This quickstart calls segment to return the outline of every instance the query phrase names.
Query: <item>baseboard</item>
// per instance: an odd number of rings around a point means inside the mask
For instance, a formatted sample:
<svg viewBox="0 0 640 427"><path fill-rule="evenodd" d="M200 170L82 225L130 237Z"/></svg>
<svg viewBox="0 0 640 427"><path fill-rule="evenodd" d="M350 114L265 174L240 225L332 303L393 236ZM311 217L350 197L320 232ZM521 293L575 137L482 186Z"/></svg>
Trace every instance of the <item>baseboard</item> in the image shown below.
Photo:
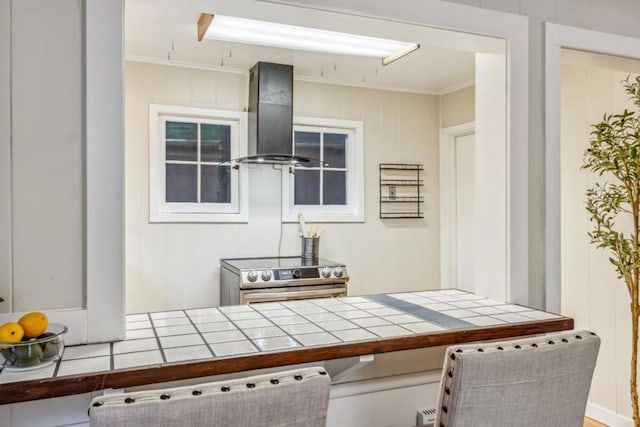
<svg viewBox="0 0 640 427"><path fill-rule="evenodd" d="M619 414L596 404L588 402L586 409L586 416L606 425L610 427L633 427L634 425L632 419Z"/></svg>

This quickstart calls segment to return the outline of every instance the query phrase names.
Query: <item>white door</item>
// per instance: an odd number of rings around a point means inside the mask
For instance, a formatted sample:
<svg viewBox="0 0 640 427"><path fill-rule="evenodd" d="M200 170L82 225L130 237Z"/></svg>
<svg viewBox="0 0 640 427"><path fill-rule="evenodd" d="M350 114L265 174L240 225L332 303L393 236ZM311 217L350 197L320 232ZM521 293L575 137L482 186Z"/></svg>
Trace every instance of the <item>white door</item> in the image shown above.
<svg viewBox="0 0 640 427"><path fill-rule="evenodd" d="M474 190L475 154L474 144L475 138L474 134L455 137L455 204L456 208L454 225L456 230L455 235L456 242L455 259L457 282L457 288L474 292L475 238Z"/></svg>

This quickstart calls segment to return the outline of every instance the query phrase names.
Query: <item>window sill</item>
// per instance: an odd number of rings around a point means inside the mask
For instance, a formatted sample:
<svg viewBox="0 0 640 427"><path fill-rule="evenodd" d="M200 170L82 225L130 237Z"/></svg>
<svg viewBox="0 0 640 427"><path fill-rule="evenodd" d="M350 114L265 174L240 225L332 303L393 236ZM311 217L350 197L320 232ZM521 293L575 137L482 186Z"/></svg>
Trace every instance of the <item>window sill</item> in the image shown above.
<svg viewBox="0 0 640 427"><path fill-rule="evenodd" d="M150 223L248 223L248 215L240 213L228 214L198 213L155 213L150 215L149 220Z"/></svg>
<svg viewBox="0 0 640 427"><path fill-rule="evenodd" d="M364 213L356 214L322 214L309 212L302 210L299 211L303 214L306 222L311 223L365 223ZM297 212L295 214L283 215L282 220L285 223L297 223L298 219Z"/></svg>

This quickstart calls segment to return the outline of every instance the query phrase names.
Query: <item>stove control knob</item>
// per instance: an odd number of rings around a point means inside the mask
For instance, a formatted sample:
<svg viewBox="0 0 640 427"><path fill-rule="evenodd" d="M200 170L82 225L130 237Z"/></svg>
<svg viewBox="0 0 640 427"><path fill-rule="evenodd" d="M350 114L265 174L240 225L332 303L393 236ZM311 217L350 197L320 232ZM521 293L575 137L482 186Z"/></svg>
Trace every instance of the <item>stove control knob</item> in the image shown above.
<svg viewBox="0 0 640 427"><path fill-rule="evenodd" d="M340 266L333 268L333 273L335 276L336 277L342 277L344 273L342 267L338 267Z"/></svg>
<svg viewBox="0 0 640 427"><path fill-rule="evenodd" d="M321 275L325 278L329 278L331 275L331 269L328 267L323 267L321 271Z"/></svg>
<svg viewBox="0 0 640 427"><path fill-rule="evenodd" d="M265 270L261 273L261 277L263 281L268 281L271 279L272 275L270 270Z"/></svg>
<svg viewBox="0 0 640 427"><path fill-rule="evenodd" d="M292 272L292 276L297 279L301 277L302 276L302 272L300 270L296 269L295 268Z"/></svg>
<svg viewBox="0 0 640 427"><path fill-rule="evenodd" d="M251 271L247 273L247 277L248 281L253 282L254 282L257 280L258 276L257 272L252 270L253 271Z"/></svg>

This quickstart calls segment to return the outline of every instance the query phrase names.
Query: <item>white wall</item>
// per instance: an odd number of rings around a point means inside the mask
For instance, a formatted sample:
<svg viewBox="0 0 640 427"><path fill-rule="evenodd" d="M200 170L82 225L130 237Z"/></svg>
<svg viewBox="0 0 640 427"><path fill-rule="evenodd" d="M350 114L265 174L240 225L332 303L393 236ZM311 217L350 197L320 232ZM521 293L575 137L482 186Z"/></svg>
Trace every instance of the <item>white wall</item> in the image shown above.
<svg viewBox="0 0 640 427"><path fill-rule="evenodd" d="M439 288L439 232L437 138L439 128L438 97L295 81L294 89L294 115L322 117L364 121L365 142L365 223L327 224L320 245L320 256L345 262L351 276L349 293L353 295ZM276 255L280 230L280 172L269 166L252 167L249 174L250 216L248 224L148 224L148 103L158 103L239 110L246 106L248 84L244 75L129 62L126 69L126 217L127 289L127 311L132 312L217 305L219 300L219 259L223 257ZM379 220L379 164L384 162L416 162L425 164L425 220ZM297 255L300 249L297 224L283 224L282 255Z"/></svg>
<svg viewBox="0 0 640 427"><path fill-rule="evenodd" d="M529 193L529 304L535 306L544 307L545 299L544 291L545 287L544 217L545 211L544 177L545 171L544 149L543 92L544 88L543 73L543 22L550 22L624 35L640 37L640 2L629 0L445 0L445 1L528 16L529 20Z"/></svg>
<svg viewBox="0 0 640 427"><path fill-rule="evenodd" d="M588 328L597 332L602 341L590 397L592 403L612 412L631 417L629 384L631 345L631 329L628 294L624 283L617 278L613 267L608 260L608 252L591 245L587 234L592 228L584 203L586 189L597 183L597 176L581 169L584 152L588 145L592 125L600 122L604 113L620 113L626 108L633 108L620 82L630 73L640 74L640 61L636 61L564 50L562 71L561 182L561 291L562 313L575 318L577 328Z"/></svg>
<svg viewBox="0 0 640 427"><path fill-rule="evenodd" d="M449 92L440 96L440 127L445 128L465 123L472 122L475 120L475 84L464 88Z"/></svg>
<svg viewBox="0 0 640 427"><path fill-rule="evenodd" d="M502 301L512 300L508 291L508 280L507 275L509 250L506 225L508 221L507 213L508 199L507 175L508 168L506 94L506 60L505 55L481 53L476 53L475 123L475 177L474 184L475 248L474 291L478 294Z"/></svg>
<svg viewBox="0 0 640 427"><path fill-rule="evenodd" d="M11 72L10 52L11 48L10 38L11 20L10 0L0 0L0 297L6 299L10 298L12 275L11 246L11 128L11 90L10 86ZM9 311L10 305L6 303L0 303L0 312Z"/></svg>
<svg viewBox="0 0 640 427"><path fill-rule="evenodd" d="M41 1L37 0L20 1L3 0L0 4L0 283L0 295L9 301L0 304L0 312L83 307L83 173L82 30L82 0Z"/></svg>
<svg viewBox="0 0 640 427"><path fill-rule="evenodd" d="M34 310L46 311L51 319L69 326L68 343L115 339L124 336L124 293L122 227L122 157L122 2L102 2L98 0L62 0L55 2L43 0L0 0L0 296L8 300L0 305L0 321L15 320L17 313ZM114 317L110 322L103 322L107 316Z"/></svg>
<svg viewBox="0 0 640 427"><path fill-rule="evenodd" d="M474 166L471 182L475 202L471 214L473 238L461 244L471 245L474 259L470 267L472 280L464 287L481 295L500 300L512 300L508 286L509 244L507 236L507 184L508 168L506 92L506 59L504 55L477 53L475 60L475 85L441 97L441 122L451 125L476 122L471 128L461 131L460 126L453 130L449 127L441 135L441 164L445 165L441 173L441 191L455 192L455 177L449 176L447 165L455 165L456 151L449 146L455 143L454 134L464 135L471 131L475 136L473 162ZM448 236L451 229L446 220L457 211L457 203L448 201L447 194L443 193L441 216L443 234L440 246L446 255L456 245L446 240L456 240ZM445 256L442 262L449 264ZM443 280L448 281L445 272Z"/></svg>

